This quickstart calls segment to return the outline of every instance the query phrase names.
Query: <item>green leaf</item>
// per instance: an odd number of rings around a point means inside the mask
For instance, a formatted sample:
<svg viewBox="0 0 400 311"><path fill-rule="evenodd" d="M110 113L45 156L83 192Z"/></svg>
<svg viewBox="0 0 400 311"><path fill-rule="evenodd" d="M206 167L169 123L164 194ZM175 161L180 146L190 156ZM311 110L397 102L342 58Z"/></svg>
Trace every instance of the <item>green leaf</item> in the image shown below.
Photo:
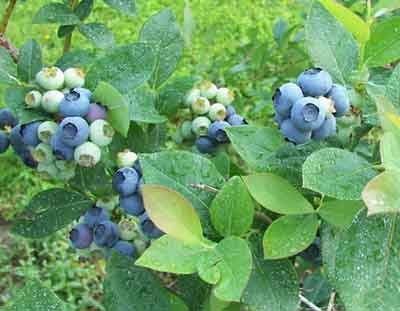
<svg viewBox="0 0 400 311"><path fill-rule="evenodd" d="M76 27L76 25L62 25L58 28L57 33L57 37L59 38L63 38L70 34L72 34Z"/></svg>
<svg viewBox="0 0 400 311"><path fill-rule="evenodd" d="M155 103L156 99L155 94L148 89L148 87L140 87L129 92L126 96L129 103L130 119L132 121L144 123L153 123L153 124L166 122L167 118L159 114L155 107Z"/></svg>
<svg viewBox="0 0 400 311"><path fill-rule="evenodd" d="M151 80L152 85L157 88L170 77L175 70L178 63L182 55L183 55L184 43L175 15L170 9L165 9L149 18L143 26L141 31L139 40L147 43L151 45L156 53L157 63L156 67Z"/></svg>
<svg viewBox="0 0 400 311"><path fill-rule="evenodd" d="M398 281L400 277L400 258L398 252L400 246L398 237L400 234L399 220L397 215L382 217L366 217L366 212L361 212L348 230L342 233L337 240L337 246L331 254L335 263L335 288L344 303L346 310L359 311L396 310L400 299L400 293L398 289Z"/></svg>
<svg viewBox="0 0 400 311"><path fill-rule="evenodd" d="M105 82L99 82L93 94L93 98L98 102L107 107L108 109L107 116L108 114L108 120L114 129L119 133L125 137L127 136L129 129L130 122L129 115L129 107L127 102L123 96L111 85Z"/></svg>
<svg viewBox="0 0 400 311"><path fill-rule="evenodd" d="M65 70L71 67L75 67L86 68L92 63L94 58L95 58L95 54L91 51L86 50L82 50L76 49L76 50L65 53L61 58L57 60L56 65L58 67L63 70Z"/></svg>
<svg viewBox="0 0 400 311"><path fill-rule="evenodd" d="M200 308L208 296L211 290L210 285L202 281L195 273L191 275L180 275L177 280L175 288L178 294L185 302L188 306L190 310L200 310Z"/></svg>
<svg viewBox="0 0 400 311"><path fill-rule="evenodd" d="M92 11L94 4L94 0L82 0L74 10L74 12L80 19L82 21L89 17L89 16Z"/></svg>
<svg viewBox="0 0 400 311"><path fill-rule="evenodd" d="M251 169L261 172L267 170L268 166L267 162L268 160L278 148L284 145L284 140L281 134L278 130L273 128L259 127L248 125L245 126L231 127L225 130L226 131L234 149L235 149L244 161L248 164Z"/></svg>
<svg viewBox="0 0 400 311"><path fill-rule="evenodd" d="M4 99L6 104L17 118L21 124L28 123L32 121L49 119L50 118L48 114L42 111L38 110L26 109L25 100L25 96L28 92L32 90L32 88L11 87L6 89L4 95Z"/></svg>
<svg viewBox="0 0 400 311"><path fill-rule="evenodd" d="M253 257L253 269L247 286L243 294L242 300L251 310L264 311L276 310L283 311L293 311L297 309L298 299L298 278L295 269L289 260L267 260L263 259L262 243L260 235L256 235L251 238L251 242Z"/></svg>
<svg viewBox="0 0 400 311"><path fill-rule="evenodd" d="M41 7L33 18L32 22L35 24L46 24L53 23L63 25L74 25L79 24L80 20L78 16L74 13L70 7L64 4L60 3L50 3Z"/></svg>
<svg viewBox="0 0 400 311"><path fill-rule="evenodd" d="M110 260L107 261L107 271L104 286L104 303L106 310L121 311L178 311L190 311L179 298L163 287L159 279L149 270L144 268L138 267L134 265L134 260L125 256L121 256L114 253Z"/></svg>
<svg viewBox="0 0 400 311"><path fill-rule="evenodd" d="M2 47L0 47L0 84L7 84L12 85L17 84L18 80L16 78L17 73L17 69L14 62L12 58L6 49Z"/></svg>
<svg viewBox="0 0 400 311"><path fill-rule="evenodd" d="M313 213L315 212L313 206L287 181L281 177L271 174L256 174L243 177L243 179L251 194L254 199L265 208L280 214L292 214L290 215Z"/></svg>
<svg viewBox="0 0 400 311"><path fill-rule="evenodd" d="M212 203L210 210L212 222L218 233L225 237L232 235L240 236L246 233L251 227L254 215L254 206L253 201L245 185L239 176L235 176L228 181L218 193Z"/></svg>
<svg viewBox="0 0 400 311"><path fill-rule="evenodd" d="M283 216L274 221L268 228L263 238L264 256L267 259L279 259L293 256L307 248L315 239L319 225L318 215L312 214L310 215L291 215Z"/></svg>
<svg viewBox="0 0 400 311"><path fill-rule="evenodd" d="M104 56L94 61L86 77L87 87L91 89L95 89L98 83L102 81L109 83L119 90L123 94L140 86L148 80L151 76L155 67L156 61L154 53L150 47L143 43L136 43L119 47L111 50Z"/></svg>
<svg viewBox="0 0 400 311"><path fill-rule="evenodd" d="M334 200L329 201L324 201L322 205L318 211L319 215L326 221L331 224L342 229L348 228L351 224L356 215L365 205L360 201L350 201Z"/></svg>
<svg viewBox="0 0 400 311"><path fill-rule="evenodd" d="M320 0L320 1L326 9L342 23L345 28L354 35L354 36L361 45L365 44L368 40L370 35L370 31L369 26L364 20L354 13L349 9L333 0Z"/></svg>
<svg viewBox="0 0 400 311"><path fill-rule="evenodd" d="M230 175L230 166L231 168L230 158L227 152L223 151L219 152L215 155L215 156L211 158L211 160L217 169L224 178L228 179Z"/></svg>
<svg viewBox="0 0 400 311"><path fill-rule="evenodd" d="M397 16L380 21L373 24L371 34L371 38L367 43L365 49L365 60L367 64L371 67L378 67L395 61L400 58L400 34L398 31L394 31L400 27L400 17Z"/></svg>
<svg viewBox="0 0 400 311"><path fill-rule="evenodd" d="M103 49L107 49L115 47L115 40L112 31L107 28L104 24L100 23L86 23L88 24L83 24L79 26L79 32L83 35L89 40L97 47Z"/></svg>
<svg viewBox="0 0 400 311"><path fill-rule="evenodd" d="M178 192L163 186L146 184L142 188L141 190L146 211L154 223L164 232L179 240L188 244L203 244L203 233L199 217L189 201L182 195ZM147 179L145 183L149 183Z"/></svg>
<svg viewBox="0 0 400 311"><path fill-rule="evenodd" d="M18 216L17 220L13 228L13 232L28 238L40 238L45 237L65 227L78 218L93 204L87 197L79 193L62 189L55 188L41 192L34 196L27 207L22 214Z"/></svg>
<svg viewBox="0 0 400 311"><path fill-rule="evenodd" d="M211 203L215 195L207 191L200 190L192 187L191 184L205 184L215 188L219 188L223 185L224 180L215 167L209 160L199 155L183 151L167 151L159 153L140 155L140 161L144 175L144 179L147 184L159 184L176 190L186 197L192 204L199 216L206 235L214 234L211 224L208 207Z"/></svg>
<svg viewBox="0 0 400 311"><path fill-rule="evenodd" d="M400 112L400 65L397 65L395 69L394 69L386 86L386 95L388 99L392 102L392 104L396 106L398 112Z"/></svg>
<svg viewBox="0 0 400 311"><path fill-rule="evenodd" d="M159 271L180 274L191 274L197 272L197 262L200 255L208 250L204 246L197 244L188 244L176 239L169 235L165 235L160 238L152 242L150 246L136 262L136 265Z"/></svg>
<svg viewBox="0 0 400 311"><path fill-rule="evenodd" d="M338 83L346 84L352 72L357 69L359 60L359 49L356 42L351 35L319 2L315 1L312 6L311 10L305 25L306 39L306 44L311 58L315 65L323 68L329 72Z"/></svg>
<svg viewBox="0 0 400 311"><path fill-rule="evenodd" d="M20 50L18 62L18 77L24 81L29 82L35 79L37 73L41 70L43 66L42 59L42 54L41 49L38 43L34 39L29 39Z"/></svg>
<svg viewBox="0 0 400 311"><path fill-rule="evenodd" d="M400 136L395 134L391 132L385 132L383 136L381 137L380 146L381 160L382 164L386 170L400 171L400 164L398 160L400 153Z"/></svg>
<svg viewBox="0 0 400 311"><path fill-rule="evenodd" d="M70 186L78 191L87 191L92 193L93 195L102 197L107 196L112 192L112 180L111 176L107 173L106 169L103 164L99 163L93 168L89 168L77 167L74 178L69 181Z"/></svg>
<svg viewBox="0 0 400 311"><path fill-rule="evenodd" d="M377 2L373 7L374 16L377 17L395 10L399 8L400 8L400 1L398 0L379 0L381 1L377 1Z"/></svg>
<svg viewBox="0 0 400 311"><path fill-rule="evenodd" d="M342 200L360 200L362 191L367 182L373 178L376 174L371 164L356 154L345 150L334 148L325 148L309 156L303 166L303 183L304 187L320 193L326 195Z"/></svg>
<svg viewBox="0 0 400 311"><path fill-rule="evenodd" d="M115 9L128 16L134 17L137 13L136 4L135 0L103 0L106 4Z"/></svg>
<svg viewBox="0 0 400 311"><path fill-rule="evenodd" d="M303 283L303 294L307 299L315 304L320 305L328 305L329 301L332 291L332 289L325 275L321 272L322 271L318 269L309 274L305 277Z"/></svg>
<svg viewBox="0 0 400 311"><path fill-rule="evenodd" d="M398 190L398 185L397 183L399 179L400 173L399 171L391 171L389 170L384 172L377 176L368 183L362 193L362 197L368 209L368 215L380 214L385 213L400 213L400 193Z"/></svg>
<svg viewBox="0 0 400 311"><path fill-rule="evenodd" d="M21 289L18 290L16 294L12 299L11 306L10 306L2 310L7 311L37 311L50 310L65 311L69 310L64 302L57 297L51 290L46 287L40 282L36 280L31 280Z"/></svg>

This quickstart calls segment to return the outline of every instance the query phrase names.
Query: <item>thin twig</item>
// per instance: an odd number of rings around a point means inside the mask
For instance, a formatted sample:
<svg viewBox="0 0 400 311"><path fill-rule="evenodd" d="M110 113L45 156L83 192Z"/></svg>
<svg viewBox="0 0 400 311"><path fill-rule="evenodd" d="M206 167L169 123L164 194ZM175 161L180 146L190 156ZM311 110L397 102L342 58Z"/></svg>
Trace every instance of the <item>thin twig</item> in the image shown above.
<svg viewBox="0 0 400 311"><path fill-rule="evenodd" d="M334 311L336 296L336 292L334 289L331 294L328 306L327 311Z"/></svg>
<svg viewBox="0 0 400 311"><path fill-rule="evenodd" d="M258 211L256 211L255 214L255 218L267 224L272 224L273 221L270 217L263 213Z"/></svg>
<svg viewBox="0 0 400 311"><path fill-rule="evenodd" d="M9 21L15 7L17 0L10 0L8 5L3 16L0 27L0 34L4 34L6 32Z"/></svg>
<svg viewBox="0 0 400 311"><path fill-rule="evenodd" d="M204 184L190 184L190 188L191 186L192 188L201 190L213 193L218 193L219 191L219 190L211 186Z"/></svg>
<svg viewBox="0 0 400 311"><path fill-rule="evenodd" d="M314 311L321 311L323 310L311 302L306 298L300 294L299 295L300 301L305 304Z"/></svg>
<svg viewBox="0 0 400 311"><path fill-rule="evenodd" d="M18 61L19 52L17 48L12 44L10 40L7 39L4 35L0 33L0 46L4 47L9 53L13 59L16 64Z"/></svg>
<svg viewBox="0 0 400 311"><path fill-rule="evenodd" d="M65 37L64 42L63 53L64 53L68 52L71 48L72 44L72 40L73 30L72 32L71 32ZM78 6L79 2L78 0L70 0L70 5L72 10L73 10Z"/></svg>

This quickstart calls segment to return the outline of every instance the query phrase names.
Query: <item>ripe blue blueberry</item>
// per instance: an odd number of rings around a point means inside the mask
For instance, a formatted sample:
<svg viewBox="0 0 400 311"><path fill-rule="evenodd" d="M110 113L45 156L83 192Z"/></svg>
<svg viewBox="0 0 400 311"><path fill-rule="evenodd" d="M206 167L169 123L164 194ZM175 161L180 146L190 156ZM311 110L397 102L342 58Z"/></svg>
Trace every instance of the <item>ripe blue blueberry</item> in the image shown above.
<svg viewBox="0 0 400 311"><path fill-rule="evenodd" d="M87 122L83 118L79 117L68 117L63 119L59 126L59 132L61 136L63 142L67 145L73 147L83 144L88 139L89 135L89 126Z"/></svg>
<svg viewBox="0 0 400 311"><path fill-rule="evenodd" d="M130 242L120 240L111 248L116 251L120 254L124 256L131 257L133 258L137 256L137 252L135 248L132 243L128 243Z"/></svg>
<svg viewBox="0 0 400 311"><path fill-rule="evenodd" d="M212 139L216 140L219 143L228 143L229 139L226 132L225 133L225 128L231 126L228 122L224 121L215 121L209 126L208 131L208 136Z"/></svg>
<svg viewBox="0 0 400 311"><path fill-rule="evenodd" d="M282 122L287 118L282 117L279 113L276 113L274 119L275 121L278 125L280 127Z"/></svg>
<svg viewBox="0 0 400 311"><path fill-rule="evenodd" d="M65 94L64 98L61 102L59 107L59 111L62 116L67 117L74 117L78 116L83 117L88 114L90 106L89 98L85 95L76 91L72 90L69 93Z"/></svg>
<svg viewBox="0 0 400 311"><path fill-rule="evenodd" d="M332 115L328 115L322 126L312 132L312 138L316 140L322 140L327 138L336 134L336 118Z"/></svg>
<svg viewBox="0 0 400 311"><path fill-rule="evenodd" d="M153 222L149 217L147 213L143 213L139 218L140 222L140 228L144 235L151 239L156 239L160 237L164 234Z"/></svg>
<svg viewBox="0 0 400 311"><path fill-rule="evenodd" d="M10 143L9 139L5 132L1 131L0 132L0 154L5 152L8 148Z"/></svg>
<svg viewBox="0 0 400 311"><path fill-rule="evenodd" d="M350 107L350 100L347 91L345 87L337 84L334 84L332 88L327 95L327 97L331 98L333 100L335 109L337 111L333 114L337 117L341 117L343 116L349 111Z"/></svg>
<svg viewBox="0 0 400 311"><path fill-rule="evenodd" d="M310 97L304 97L296 102L293 106L291 113L291 119L294 125L300 130L305 132L314 130L320 127L324 121L327 113L327 107L325 103L317 99Z"/></svg>
<svg viewBox="0 0 400 311"><path fill-rule="evenodd" d="M97 164L101 159L101 151L100 147L95 144L91 142L88 141L76 147L76 148L74 152L74 158L78 165L82 167L88 167L88 168L96 166Z"/></svg>
<svg viewBox="0 0 400 311"><path fill-rule="evenodd" d="M137 191L137 187L139 179L139 175L135 169L129 167L125 167L120 169L114 174L112 182L114 190L118 193L123 196L127 196L131 195Z"/></svg>
<svg viewBox="0 0 400 311"><path fill-rule="evenodd" d="M230 105L226 107L226 119L227 119L232 115L236 114L236 112L235 108L231 105Z"/></svg>
<svg viewBox="0 0 400 311"><path fill-rule="evenodd" d="M18 154L25 165L31 168L37 168L38 164L38 163L33 157L30 150L27 148L22 150L21 150L16 154Z"/></svg>
<svg viewBox="0 0 400 311"><path fill-rule="evenodd" d="M290 112L293 105L300 99L304 97L302 91L299 86L293 83L286 83L276 90L273 96L273 101L276 112L280 114L283 118L287 118L290 116Z"/></svg>
<svg viewBox="0 0 400 311"><path fill-rule="evenodd" d="M0 130L4 130L7 127L11 128L15 127L18 123L18 120L15 118L10 109L6 108L2 108L4 109L0 109Z"/></svg>
<svg viewBox="0 0 400 311"><path fill-rule="evenodd" d="M114 246L119 239L119 231L118 226L114 223L110 221L103 221L98 224L94 229L94 241L98 247L106 247L110 248Z"/></svg>
<svg viewBox="0 0 400 311"><path fill-rule="evenodd" d="M69 91L73 91L78 93L82 96L85 96L90 100L92 96L92 92L89 89L80 87L77 87L72 89Z"/></svg>
<svg viewBox="0 0 400 311"><path fill-rule="evenodd" d="M92 103L89 107L89 110L86 116L86 119L91 123L97 120L105 120L107 117L107 113L106 108L96 103Z"/></svg>
<svg viewBox="0 0 400 311"><path fill-rule="evenodd" d="M197 150L201 153L205 153L210 154L215 152L217 148L217 142L207 136L200 136L200 137L196 139L195 143Z"/></svg>
<svg viewBox="0 0 400 311"><path fill-rule="evenodd" d="M95 206L87 210L84 216L84 218L83 222L89 226L90 228L94 228L96 226L101 222L109 220L110 218L108 213L107 210Z"/></svg>
<svg viewBox="0 0 400 311"><path fill-rule="evenodd" d="M93 240L93 233L91 229L88 225L84 224L78 224L70 231L69 238L72 245L74 247L78 249L84 249L89 247Z"/></svg>
<svg viewBox="0 0 400 311"><path fill-rule="evenodd" d="M304 71L297 79L297 83L302 90L305 96L310 96L317 97L326 95L331 89L333 85L332 79L328 72L320 68L313 68Z"/></svg>
<svg viewBox="0 0 400 311"><path fill-rule="evenodd" d="M119 202L120 206L126 213L130 215L137 216L141 215L145 211L142 197L139 193L135 193L129 196L120 196Z"/></svg>
<svg viewBox="0 0 400 311"><path fill-rule="evenodd" d="M73 160L74 158L74 148L65 144L62 139L61 133L59 132L58 132L52 137L50 142L53 153L58 160Z"/></svg>
<svg viewBox="0 0 400 311"><path fill-rule="evenodd" d="M21 152L26 149L27 149L27 147L24 143L22 138L21 129L21 125L16 125L18 126L13 127L10 133L9 140L10 138L10 142L14 150L17 154L21 151Z"/></svg>
<svg viewBox="0 0 400 311"><path fill-rule="evenodd" d="M298 130L290 119L285 119L281 124L280 130L284 137L289 141L296 144L302 144L310 140L311 138L311 131L307 132L305 132Z"/></svg>
<svg viewBox="0 0 400 311"><path fill-rule="evenodd" d="M21 132L22 140L25 145L36 147L40 142L38 135L38 129L41 123L42 122L37 121L21 125Z"/></svg>
<svg viewBox="0 0 400 311"><path fill-rule="evenodd" d="M246 119L241 116L237 114L232 114L227 120L228 123L232 126L238 126L248 124L246 120Z"/></svg>

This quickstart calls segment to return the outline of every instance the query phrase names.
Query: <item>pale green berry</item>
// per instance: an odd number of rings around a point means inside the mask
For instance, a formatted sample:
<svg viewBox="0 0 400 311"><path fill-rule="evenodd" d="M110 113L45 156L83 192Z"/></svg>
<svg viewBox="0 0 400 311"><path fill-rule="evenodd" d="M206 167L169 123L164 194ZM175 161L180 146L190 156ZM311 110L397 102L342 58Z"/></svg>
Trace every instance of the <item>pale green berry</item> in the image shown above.
<svg viewBox="0 0 400 311"><path fill-rule="evenodd" d="M107 121L100 119L99 119L90 124L90 140L97 145L103 147L109 145L112 141L115 131L112 127Z"/></svg>
<svg viewBox="0 0 400 311"><path fill-rule="evenodd" d="M72 179L75 175L76 168L76 164L74 161L70 161L58 160L55 163L56 166L59 170L59 178L57 179L64 180L68 180Z"/></svg>
<svg viewBox="0 0 400 311"><path fill-rule="evenodd" d="M52 121L45 121L41 123L38 128L38 137L43 143L50 144L51 137L56 133L58 126L56 122Z"/></svg>
<svg viewBox="0 0 400 311"><path fill-rule="evenodd" d="M43 88L47 90L56 90L62 88L64 84L64 73L59 68L55 67L46 67L44 68L36 74L36 82Z"/></svg>
<svg viewBox="0 0 400 311"><path fill-rule="evenodd" d="M108 196L110 197L101 198L96 201L96 206L100 208L103 208L111 212L114 208L116 208L119 203L119 197L117 196Z"/></svg>
<svg viewBox="0 0 400 311"><path fill-rule="evenodd" d="M133 167L134 164L138 158L137 154L136 153L129 150L130 149L126 149L123 151L118 153L117 156L117 164L119 168L128 167Z"/></svg>
<svg viewBox="0 0 400 311"><path fill-rule="evenodd" d="M133 219L131 218L125 218L121 220L118 225L121 239L126 240L128 241L133 240L137 237L137 225Z"/></svg>
<svg viewBox="0 0 400 311"><path fill-rule="evenodd" d="M53 162L48 163L42 162L40 162L37 167L37 171L44 177L48 179L56 179L59 173L59 171L55 165L55 163Z"/></svg>
<svg viewBox="0 0 400 311"><path fill-rule="evenodd" d="M94 167L101 159L101 151L99 147L95 144L91 142L86 142L77 147L74 152L74 158L78 165L82 166L83 167Z"/></svg>
<svg viewBox="0 0 400 311"><path fill-rule="evenodd" d="M194 134L192 130L192 121L186 120L181 125L180 129L180 133L183 139L185 140L189 140L194 138Z"/></svg>
<svg viewBox="0 0 400 311"><path fill-rule="evenodd" d="M221 121L225 119L226 117L226 110L225 106L219 103L214 103L216 104L211 105L209 112L209 116L212 121Z"/></svg>
<svg viewBox="0 0 400 311"><path fill-rule="evenodd" d="M134 242L135 247L137 250L139 254L143 254L145 252L149 245L148 242L141 239L135 239Z"/></svg>
<svg viewBox="0 0 400 311"><path fill-rule="evenodd" d="M198 136L205 135L207 135L209 126L210 126L211 122L207 117L201 116L196 118L195 118L192 123L192 132Z"/></svg>
<svg viewBox="0 0 400 311"><path fill-rule="evenodd" d="M218 89L216 85L210 81L206 80L205 80L201 82L200 81L199 87L201 95L202 96L207 98L210 99L214 98L217 95Z"/></svg>
<svg viewBox="0 0 400 311"><path fill-rule="evenodd" d="M85 75L82 69L78 68L69 68L64 71L65 86L69 88L79 88L84 86L85 82Z"/></svg>
<svg viewBox="0 0 400 311"><path fill-rule="evenodd" d="M218 102L226 106L231 104L234 100L234 93L230 90L227 88L220 88L217 93L217 102Z"/></svg>
<svg viewBox="0 0 400 311"><path fill-rule="evenodd" d="M201 96L200 94L200 90L195 88L188 92L185 99L185 106L190 107L191 107L194 102Z"/></svg>
<svg viewBox="0 0 400 311"><path fill-rule="evenodd" d="M204 97L199 97L192 105L192 110L195 114L202 115L208 113L210 107L210 103L208 99Z"/></svg>
<svg viewBox="0 0 400 311"><path fill-rule="evenodd" d="M28 92L25 97L25 102L27 107L30 108L36 108L40 107L42 99L42 96L40 92L38 91L33 90L33 91Z"/></svg>
<svg viewBox="0 0 400 311"><path fill-rule="evenodd" d="M59 107L61 102L64 98L64 94L62 92L55 90L45 92L42 98L42 106L44 110L50 113L56 113L59 111Z"/></svg>
<svg viewBox="0 0 400 311"><path fill-rule="evenodd" d="M53 154L52 147L51 149L50 145L44 143L40 143L33 149L32 154L33 158L39 163L51 163L55 161L55 157Z"/></svg>

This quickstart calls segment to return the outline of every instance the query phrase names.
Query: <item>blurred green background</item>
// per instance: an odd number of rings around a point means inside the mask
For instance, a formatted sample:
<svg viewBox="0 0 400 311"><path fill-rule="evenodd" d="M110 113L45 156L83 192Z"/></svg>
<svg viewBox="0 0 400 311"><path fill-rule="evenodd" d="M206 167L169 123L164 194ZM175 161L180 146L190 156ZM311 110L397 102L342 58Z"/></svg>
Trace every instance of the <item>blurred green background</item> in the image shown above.
<svg viewBox="0 0 400 311"><path fill-rule="evenodd" d="M271 123L272 111L270 106L272 91L278 83L292 79L298 75L309 63L303 44L303 24L310 1L279 0L138 0L138 15L135 19L127 17L109 8L100 1L96 1L94 10L88 21L96 21L104 23L113 31L118 45L136 41L142 24L149 17L165 7L171 7L177 16L187 41L187 47L183 58L175 75L198 75L233 88L238 96L235 104L250 120L263 124ZM8 300L18 286L22 285L26 278L37 276L49 286L62 298L79 310L101 310L101 285L104 274L104 261L95 259L81 260L78 254L68 246L67 231L60 232L50 238L38 241L31 241L7 234L7 224L29 201L34 194L54 185L50 182L43 181L38 174L22 166L20 161L9 151L0 157L0 212L5 224L0 223L0 307ZM18 3L6 34L18 48L29 38L34 38L42 45L45 63L52 64L62 55L63 40L57 38L57 27L53 25L32 25L31 20L37 10L49 0L29 0ZM92 45L78 33L74 33L72 48L93 49ZM7 1L0 0L0 12L4 12ZM3 106L3 92L0 88L0 107Z"/></svg>

